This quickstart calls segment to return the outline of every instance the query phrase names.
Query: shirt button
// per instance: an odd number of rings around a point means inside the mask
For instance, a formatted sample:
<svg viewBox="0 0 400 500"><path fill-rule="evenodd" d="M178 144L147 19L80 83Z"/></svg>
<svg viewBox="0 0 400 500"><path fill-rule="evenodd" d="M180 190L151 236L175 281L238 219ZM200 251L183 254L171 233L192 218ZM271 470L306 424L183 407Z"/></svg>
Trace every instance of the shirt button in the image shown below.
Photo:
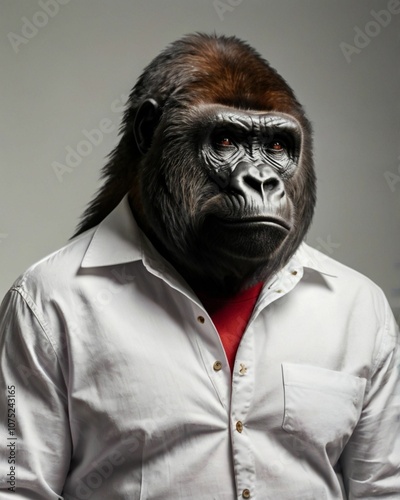
<svg viewBox="0 0 400 500"><path fill-rule="evenodd" d="M276 290L276 293L282 293L282 291L283 290L280 289Z"/></svg>
<svg viewBox="0 0 400 500"><path fill-rule="evenodd" d="M215 361L215 362L213 366L214 371L220 371L222 368L222 363L219 361Z"/></svg>
<svg viewBox="0 0 400 500"><path fill-rule="evenodd" d="M244 489L242 492L242 497L245 499L249 499L251 495L249 489Z"/></svg>
<svg viewBox="0 0 400 500"><path fill-rule="evenodd" d="M244 376L247 372L247 367L244 365L246 364L240 363L240 367L239 371L240 375Z"/></svg>
<svg viewBox="0 0 400 500"><path fill-rule="evenodd" d="M295 270L290 273L295 276L297 275L297 271Z"/></svg>
<svg viewBox="0 0 400 500"><path fill-rule="evenodd" d="M198 322L202 324L204 324L205 320L206 319L202 316L198 316L197 319Z"/></svg>
<svg viewBox="0 0 400 500"><path fill-rule="evenodd" d="M243 429L243 427L244 427L242 422L240 421L239 420L236 424L236 430L240 433L242 433Z"/></svg>

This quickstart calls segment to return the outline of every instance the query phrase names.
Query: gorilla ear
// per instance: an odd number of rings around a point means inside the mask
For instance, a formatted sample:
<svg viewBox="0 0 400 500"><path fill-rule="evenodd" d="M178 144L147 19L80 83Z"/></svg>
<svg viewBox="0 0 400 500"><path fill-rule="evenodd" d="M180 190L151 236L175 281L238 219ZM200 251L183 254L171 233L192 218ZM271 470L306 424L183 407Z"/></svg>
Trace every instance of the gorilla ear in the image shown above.
<svg viewBox="0 0 400 500"><path fill-rule="evenodd" d="M154 99L150 98L142 102L136 114L133 127L134 131L134 134L137 146L141 154L145 154L149 150L154 132L154 131L158 124L161 115L158 103Z"/></svg>

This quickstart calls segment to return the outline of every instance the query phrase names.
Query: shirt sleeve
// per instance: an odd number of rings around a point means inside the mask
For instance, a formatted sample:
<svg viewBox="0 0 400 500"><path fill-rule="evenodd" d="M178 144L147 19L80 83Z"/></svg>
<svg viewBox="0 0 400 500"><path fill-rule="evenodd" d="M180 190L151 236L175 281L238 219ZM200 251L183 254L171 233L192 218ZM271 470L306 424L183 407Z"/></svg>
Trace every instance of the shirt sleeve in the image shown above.
<svg viewBox="0 0 400 500"><path fill-rule="evenodd" d="M65 479L69 469L71 449L67 407L67 393L65 377L57 356L58 347L54 344L50 330L33 301L22 288L14 288L6 296L0 308L0 498L39 500L60 499Z"/></svg>
<svg viewBox="0 0 400 500"><path fill-rule="evenodd" d="M344 482L349 500L358 499L383 499L398 500L400 496L400 356L398 328L385 298L383 307L384 317L379 338L379 345L372 377L368 385L362 412L358 423L353 434L344 451L341 461Z"/></svg>

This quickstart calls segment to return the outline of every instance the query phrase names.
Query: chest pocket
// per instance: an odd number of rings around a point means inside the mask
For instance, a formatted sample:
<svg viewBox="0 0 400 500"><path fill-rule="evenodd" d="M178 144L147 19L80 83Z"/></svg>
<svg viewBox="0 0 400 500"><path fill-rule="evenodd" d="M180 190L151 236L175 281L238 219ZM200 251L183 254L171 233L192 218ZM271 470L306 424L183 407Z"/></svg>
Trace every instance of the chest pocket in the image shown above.
<svg viewBox="0 0 400 500"><path fill-rule="evenodd" d="M346 373L300 364L282 363L282 371L284 390L284 414L282 428L287 432L304 442L325 448L332 463L336 462L353 431L360 416L366 384L366 380Z"/></svg>

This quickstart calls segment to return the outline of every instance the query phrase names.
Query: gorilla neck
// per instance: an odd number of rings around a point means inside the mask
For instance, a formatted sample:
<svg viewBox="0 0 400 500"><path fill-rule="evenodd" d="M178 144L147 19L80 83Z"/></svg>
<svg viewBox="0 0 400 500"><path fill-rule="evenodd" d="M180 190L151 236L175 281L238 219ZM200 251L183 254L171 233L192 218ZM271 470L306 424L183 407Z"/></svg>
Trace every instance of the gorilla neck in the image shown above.
<svg viewBox="0 0 400 500"><path fill-rule="evenodd" d="M278 271L281 266L281 259L275 257L263 262L241 258L235 258L229 254L209 255L198 249L182 253L167 249L157 238L148 235L156 249L165 259L169 261L195 292L203 292L209 296L230 297L259 283L267 281L270 277Z"/></svg>
<svg viewBox="0 0 400 500"><path fill-rule="evenodd" d="M210 296L229 297L258 283L267 280L270 274L269 266L262 264L257 264L225 258L215 258L211 261L199 255L196 259L192 254L189 259L185 256L176 255L155 245L158 250L174 267L191 287L195 291L200 291Z"/></svg>
<svg viewBox="0 0 400 500"><path fill-rule="evenodd" d="M157 236L142 213L130 199L131 209L137 223L156 249L180 274L194 291L200 291L210 296L230 297L261 282L265 282L279 270L288 260L292 252L288 253L288 245L283 245L275 251L262 259L250 258L246 256L238 256L222 249L217 252L211 247L206 248L199 242L194 242L184 250L177 249L173 242L165 243Z"/></svg>
<svg viewBox="0 0 400 500"><path fill-rule="evenodd" d="M227 257L218 259L216 258L211 261L201 257L197 259L191 258L189 262L182 260L171 258L169 260L195 291L201 291L211 296L227 297L232 296L261 282L267 281L272 274L278 270L275 267L269 266L268 263L257 264L240 260L235 260Z"/></svg>

